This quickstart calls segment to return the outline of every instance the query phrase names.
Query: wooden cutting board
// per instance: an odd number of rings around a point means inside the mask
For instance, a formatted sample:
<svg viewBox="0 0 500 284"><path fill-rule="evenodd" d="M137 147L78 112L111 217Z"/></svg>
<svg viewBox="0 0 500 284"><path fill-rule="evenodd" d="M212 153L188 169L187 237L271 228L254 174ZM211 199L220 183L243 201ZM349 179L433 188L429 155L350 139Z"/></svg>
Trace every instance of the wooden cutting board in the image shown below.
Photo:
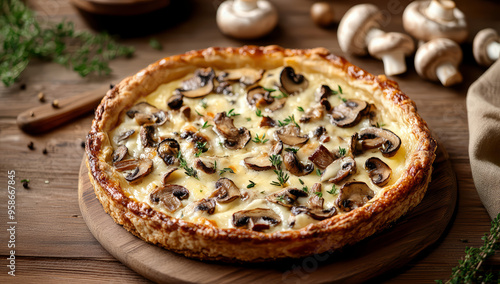
<svg viewBox="0 0 500 284"><path fill-rule="evenodd" d="M322 254L295 260L290 260L260 264L226 264L193 260L147 243L134 236L117 224L105 212L95 196L88 174L84 159L81 166L79 177L79 201L81 212L92 234L111 255L136 272L153 281L163 283L318 283L345 282L360 282L376 276L405 264L423 250L438 240L445 230L454 212L457 196L457 182L446 152L439 145L433 173L432 181L422 202L413 210L390 228L340 252Z"/></svg>

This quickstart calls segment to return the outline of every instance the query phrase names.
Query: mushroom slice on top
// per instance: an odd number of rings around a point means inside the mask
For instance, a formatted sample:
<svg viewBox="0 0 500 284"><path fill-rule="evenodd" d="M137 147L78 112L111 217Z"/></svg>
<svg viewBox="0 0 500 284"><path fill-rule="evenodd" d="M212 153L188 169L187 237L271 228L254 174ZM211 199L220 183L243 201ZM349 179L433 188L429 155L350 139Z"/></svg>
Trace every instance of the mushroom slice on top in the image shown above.
<svg viewBox="0 0 500 284"><path fill-rule="evenodd" d="M204 158L199 158L194 161L194 163L195 167L200 170L207 174L212 174L216 172L216 170L214 162Z"/></svg>
<svg viewBox="0 0 500 284"><path fill-rule="evenodd" d="M283 165L284 163L286 169L291 173L296 176L303 176L311 173L314 169L314 168L313 164L308 164L304 166L300 161L297 156L294 152L288 152L288 151L284 153L283 161Z"/></svg>
<svg viewBox="0 0 500 284"><path fill-rule="evenodd" d="M155 127L152 125L142 125L140 129L140 137L141 143L143 147L153 147L156 145L155 134Z"/></svg>
<svg viewBox="0 0 500 284"><path fill-rule="evenodd" d="M401 140L396 134L391 131L387 129L380 128L374 127L369 127L360 130L358 137L361 143L363 149L369 149L378 148L385 157L391 157L395 155L401 145Z"/></svg>
<svg viewBox="0 0 500 284"><path fill-rule="evenodd" d="M303 213L304 213L317 220L323 220L332 217L337 214L337 209L333 206L329 209L323 209L324 198L320 197L315 193L321 192L321 183L315 183L310 190L312 194L307 203L307 207L301 206L293 207L291 211L293 215L297 215Z"/></svg>
<svg viewBox="0 0 500 284"><path fill-rule="evenodd" d="M368 103L364 101L355 99L350 99L345 102L333 108L331 114L331 122L336 125L340 127L350 127L354 126L359 123L362 117L365 113L368 107Z"/></svg>
<svg viewBox="0 0 500 284"><path fill-rule="evenodd" d="M214 198L217 202L222 203L228 203L242 196L239 189L234 183L233 181L227 178L221 178L215 183L216 190L211 194L210 198Z"/></svg>
<svg viewBox="0 0 500 284"><path fill-rule="evenodd" d="M270 202L278 204L289 208L293 207L296 201L299 197L305 197L308 195L305 191L295 188L287 188L280 191L267 196L266 199Z"/></svg>
<svg viewBox="0 0 500 284"><path fill-rule="evenodd" d="M322 118L324 114L324 109L322 105L316 105L306 111L304 115L300 118L300 122L305 123L307 123L311 121L318 120Z"/></svg>
<svg viewBox="0 0 500 284"><path fill-rule="evenodd" d="M115 137L115 139L116 143L120 143L126 140L135 133L135 130L129 130L122 133Z"/></svg>
<svg viewBox="0 0 500 284"><path fill-rule="evenodd" d="M128 149L125 145L121 145L113 152L112 161L114 163L118 162L124 159L125 157L128 153Z"/></svg>
<svg viewBox="0 0 500 284"><path fill-rule="evenodd" d="M352 174L356 173L357 169L355 160L350 156L346 156L336 160L327 167L321 176L320 181L322 182L327 181L331 183L337 183L343 180Z"/></svg>
<svg viewBox="0 0 500 284"><path fill-rule="evenodd" d="M180 208L182 204L180 200L189 198L189 191L185 187L178 185L168 184L161 187L156 188L150 195L150 201L154 204L162 203L166 208L169 212L173 212Z"/></svg>
<svg viewBox="0 0 500 284"><path fill-rule="evenodd" d="M180 108L180 114L181 112L185 119L185 120L190 121L191 119L191 108L188 106L184 106Z"/></svg>
<svg viewBox="0 0 500 284"><path fill-rule="evenodd" d="M325 169L327 167L332 163L333 163L336 158L333 153L328 150L324 145L320 145L313 153L312 155L307 158L314 163L317 167L321 169Z"/></svg>
<svg viewBox="0 0 500 284"><path fill-rule="evenodd" d="M217 78L218 82L229 81L238 81L242 84L249 86L257 83L261 79L263 74L265 70L261 69L259 70L252 68L240 68L238 69L232 69L226 70L220 73Z"/></svg>
<svg viewBox="0 0 500 284"><path fill-rule="evenodd" d="M233 123L233 119L227 116L225 112L221 112L214 117L215 129L217 133L220 137L224 139L224 146L229 149L234 150L240 149L244 148L251 138L251 135L249 130L243 127L239 128L239 129L235 127Z"/></svg>
<svg viewBox="0 0 500 284"><path fill-rule="evenodd" d="M209 214L213 214L215 210L216 204L215 200L212 198L208 198L210 199L202 199L194 203L194 211L205 211Z"/></svg>
<svg viewBox="0 0 500 284"><path fill-rule="evenodd" d="M176 110L181 108L183 104L183 96L180 94L175 94L168 99L167 104L171 109L175 109Z"/></svg>
<svg viewBox="0 0 500 284"><path fill-rule="evenodd" d="M343 185L341 189L338 197L336 201L337 206L343 211L348 212L362 206L367 202L374 197L374 192L370 189L366 183L362 182L350 182Z"/></svg>
<svg viewBox="0 0 500 284"><path fill-rule="evenodd" d="M301 91L306 90L309 85L309 83L307 79L301 74L296 74L294 69L292 67L288 66L284 68L283 69L280 74L280 83L282 87L287 93L288 94L292 94L297 93Z"/></svg>
<svg viewBox="0 0 500 284"><path fill-rule="evenodd" d="M215 77L215 73L213 69L209 67L210 68L201 68L196 70L193 77L183 82L182 89L177 89L179 93L185 97L192 98L196 98L205 96L212 92L214 88L214 83L213 81Z"/></svg>
<svg viewBox="0 0 500 284"><path fill-rule="evenodd" d="M389 182L392 172L391 168L384 162L380 159L376 157L372 157L368 159L367 159L365 163L365 168L368 172L370 178L374 184L380 187L384 186Z"/></svg>
<svg viewBox="0 0 500 284"><path fill-rule="evenodd" d="M160 158L168 165L173 165L177 160L177 156L179 152L180 148L179 144L176 140L171 138L167 138L160 142L157 147L157 153Z"/></svg>
<svg viewBox="0 0 500 284"><path fill-rule="evenodd" d="M152 105L146 102L140 102L134 106L126 112L127 116L131 118L134 118L139 125L148 124L156 124L161 125L165 123L167 119L166 113Z"/></svg>
<svg viewBox="0 0 500 284"><path fill-rule="evenodd" d="M119 171L124 171L131 170L125 177L126 180L130 182L138 182L142 178L146 176L153 171L153 161L150 159L127 159L129 160L124 160L114 163L114 167Z"/></svg>
<svg viewBox="0 0 500 284"><path fill-rule="evenodd" d="M333 91L331 89L328 85L322 85L316 90L315 94L315 98L317 102L321 102L324 99L328 99L329 96L333 95Z"/></svg>
<svg viewBox="0 0 500 284"><path fill-rule="evenodd" d="M244 163L246 167L256 171L262 171L269 170L273 168L273 166L269 159L269 156L267 154L256 157L251 156L244 159Z"/></svg>
<svg viewBox="0 0 500 284"><path fill-rule="evenodd" d="M281 128L275 132L275 133L279 140L285 144L292 146L296 146L301 145L307 142L309 138L307 135L303 136L299 136L300 134L300 128L292 124L290 124L286 126Z"/></svg>
<svg viewBox="0 0 500 284"><path fill-rule="evenodd" d="M172 174L174 172L179 169L177 167L169 169L164 175L163 174L162 181L164 185L168 184L168 181Z"/></svg>
<svg viewBox="0 0 500 284"><path fill-rule="evenodd" d="M275 127L277 125L275 120L271 118L268 116L263 116L259 126L262 127Z"/></svg>
<svg viewBox="0 0 500 284"><path fill-rule="evenodd" d="M261 86L257 86L247 91L247 101L250 105L258 107L265 107L268 111L274 111L280 109L285 105L286 101L285 97L278 99L274 98L268 90Z"/></svg>
<svg viewBox="0 0 500 284"><path fill-rule="evenodd" d="M273 140L269 155L280 155L283 149L283 142L279 141Z"/></svg>
<svg viewBox="0 0 500 284"><path fill-rule="evenodd" d="M280 216L270 209L260 208L245 210L238 211L233 214L232 222L235 227L245 227L250 230L257 231L262 231L268 229L272 226L274 226L282 222Z"/></svg>

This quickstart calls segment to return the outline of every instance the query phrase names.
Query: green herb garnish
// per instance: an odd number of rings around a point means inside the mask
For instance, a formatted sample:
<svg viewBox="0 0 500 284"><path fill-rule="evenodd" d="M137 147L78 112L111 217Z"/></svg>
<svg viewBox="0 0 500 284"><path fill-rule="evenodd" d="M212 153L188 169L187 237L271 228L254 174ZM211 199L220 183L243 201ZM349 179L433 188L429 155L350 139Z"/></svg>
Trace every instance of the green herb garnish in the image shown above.
<svg viewBox="0 0 500 284"><path fill-rule="evenodd" d="M276 173L278 181L273 181L272 180L271 185L280 186L284 186L288 180L289 178L288 174L285 174L281 168L282 160L281 161L281 156L273 154L269 158L272 164L275 168L274 172Z"/></svg>
<svg viewBox="0 0 500 284"><path fill-rule="evenodd" d="M270 140L269 139L265 139L266 134L264 133L262 137L263 138L259 138L258 134L256 133L254 138L251 140L255 143L261 143L263 144Z"/></svg>
<svg viewBox="0 0 500 284"><path fill-rule="evenodd" d="M287 125L291 123L294 123L297 127L301 128L300 127L296 121L295 120L294 115L293 115L286 117L282 123L282 121L278 121L279 125L282 127Z"/></svg>
<svg viewBox="0 0 500 284"><path fill-rule="evenodd" d="M200 100L200 103L203 108L206 109L207 107L208 106L205 98L204 98Z"/></svg>
<svg viewBox="0 0 500 284"><path fill-rule="evenodd" d="M343 91L340 85L338 85L338 92L341 94L343 94Z"/></svg>
<svg viewBox="0 0 500 284"><path fill-rule="evenodd" d="M319 176L323 175L322 174L321 170L318 168L316 170L316 174Z"/></svg>
<svg viewBox="0 0 500 284"><path fill-rule="evenodd" d="M305 186L304 182L300 179L299 180L300 184L303 185L302 190L307 193L308 193L308 186Z"/></svg>
<svg viewBox="0 0 500 284"><path fill-rule="evenodd" d="M157 50L162 50L163 48L162 44L156 39L155 38L151 38L149 42L149 45L153 48Z"/></svg>
<svg viewBox="0 0 500 284"><path fill-rule="evenodd" d="M208 120L207 122L206 120L202 126L202 129L205 129L212 126L213 125L208 124Z"/></svg>
<svg viewBox="0 0 500 284"><path fill-rule="evenodd" d="M314 192L314 194L318 196L320 198L324 197L323 196L322 192Z"/></svg>
<svg viewBox="0 0 500 284"><path fill-rule="evenodd" d="M202 113L201 115L195 108L195 112L198 114L196 115L203 117Z"/></svg>
<svg viewBox="0 0 500 284"><path fill-rule="evenodd" d="M247 185L247 188L251 188L255 187L256 183L250 180L248 181L251 183Z"/></svg>
<svg viewBox="0 0 500 284"><path fill-rule="evenodd" d="M263 87L264 90L270 93L274 92L277 90L275 89L267 88Z"/></svg>
<svg viewBox="0 0 500 284"><path fill-rule="evenodd" d="M339 146L339 155L342 157L346 155L346 148L343 148Z"/></svg>
<svg viewBox="0 0 500 284"><path fill-rule="evenodd" d="M377 128L381 128L387 124L381 123L383 124L379 124L377 121L376 126Z"/></svg>
<svg viewBox="0 0 500 284"><path fill-rule="evenodd" d="M251 118L249 117L246 118L247 121L251 121Z"/></svg>
<svg viewBox="0 0 500 284"><path fill-rule="evenodd" d="M228 172L234 174L234 171L230 168L225 168L221 170L220 170L219 174L221 177L224 173Z"/></svg>
<svg viewBox="0 0 500 284"><path fill-rule="evenodd" d="M262 117L263 115L262 116L262 111L259 109L257 109L256 112L255 112L258 117Z"/></svg>
<svg viewBox="0 0 500 284"><path fill-rule="evenodd" d="M333 195L337 194L337 189L335 183L330 191L328 191L326 192Z"/></svg>
<svg viewBox="0 0 500 284"><path fill-rule="evenodd" d="M286 147L284 150L288 152L290 152L297 153L299 149L298 148Z"/></svg>
<svg viewBox="0 0 500 284"><path fill-rule="evenodd" d="M179 167L184 169L186 175L193 177L199 180L197 173L197 171L193 168L188 166L186 161L183 157L180 151L179 150L177 157L179 160Z"/></svg>
<svg viewBox="0 0 500 284"><path fill-rule="evenodd" d="M302 109L304 108L300 106L296 108L301 112L304 112L306 110Z"/></svg>
<svg viewBox="0 0 500 284"><path fill-rule="evenodd" d="M231 109L227 114L228 117L237 116L241 114L239 114L234 112L234 109Z"/></svg>
<svg viewBox="0 0 500 284"><path fill-rule="evenodd" d="M197 157L198 157L203 153L208 151L207 142L201 142L197 141L195 147L199 151L194 155Z"/></svg>
<svg viewBox="0 0 500 284"><path fill-rule="evenodd" d="M282 196L278 196L277 195L276 200L282 203L284 203L284 197Z"/></svg>

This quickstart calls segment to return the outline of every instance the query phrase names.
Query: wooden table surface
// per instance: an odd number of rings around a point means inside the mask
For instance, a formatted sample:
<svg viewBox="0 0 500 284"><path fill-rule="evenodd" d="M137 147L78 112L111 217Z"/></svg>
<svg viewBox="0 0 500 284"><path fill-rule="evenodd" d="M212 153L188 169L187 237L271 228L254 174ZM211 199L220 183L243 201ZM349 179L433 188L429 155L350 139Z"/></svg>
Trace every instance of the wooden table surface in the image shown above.
<svg viewBox="0 0 500 284"><path fill-rule="evenodd" d="M43 91L49 102L53 99L74 95L97 87L116 83L162 57L211 46L240 46L246 44L266 45L275 44L290 48L308 48L323 46L342 56L336 37L336 25L329 29L321 29L313 25L309 15L309 8L313 1L274 0L280 15L278 28L269 36L261 40L241 41L225 38L215 25L215 12L220 0L206 1L199 0L184 2L190 13L176 13L179 17L161 32L121 41L136 47L135 57L128 59L119 59L112 62L113 74L107 77L82 78L62 67L55 64L33 61L23 74L20 82L27 85L22 91L19 83L9 88L0 87L0 182L2 190L0 197L0 260L0 282L99 282L144 283L148 281L123 265L106 252L89 232L78 207L77 192L78 173L84 151L81 145L90 127L92 115L91 113L44 135L32 136L22 132L16 125L16 115L28 108L40 105L36 94ZM409 73L394 78L405 92L416 102L420 113L447 151L458 180L458 201L456 213L443 237L435 244L398 270L389 272L374 282L400 283L432 283L436 279L447 279L462 256L466 246L481 246L481 235L489 230L490 220L478 196L472 178L468 154L468 129L465 99L468 87L487 69L476 66L471 54L471 43L474 35L483 28L492 27L500 32L500 2L483 1L457 1L457 5L466 13L470 32L468 41L463 45L464 61L460 69L464 76L464 83L452 88L445 88L435 83L424 81L418 77L409 59ZM42 20L58 21L65 19L73 21L78 29L89 29L88 22L65 0L31 0L28 4L38 11ZM6 266L8 254L7 213L7 173L15 169L16 191L16 278L8 276ZM387 17L387 30L402 31L401 14L408 1L376 1ZM374 74L383 73L382 62L374 59L345 56L348 60ZM355 2L350 1L334 1L340 16ZM148 46L151 36L163 43L163 50L159 51ZM21 179L30 179L30 189L23 189ZM32 140L35 150L28 149L27 145ZM47 150L46 156L41 152Z"/></svg>

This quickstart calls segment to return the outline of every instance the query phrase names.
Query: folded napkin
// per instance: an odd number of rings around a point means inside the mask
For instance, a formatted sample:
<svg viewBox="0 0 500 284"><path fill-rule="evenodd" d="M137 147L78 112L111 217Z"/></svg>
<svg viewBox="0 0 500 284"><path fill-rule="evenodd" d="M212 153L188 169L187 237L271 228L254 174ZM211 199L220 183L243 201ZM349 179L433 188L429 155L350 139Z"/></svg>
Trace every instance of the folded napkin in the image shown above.
<svg viewBox="0 0 500 284"><path fill-rule="evenodd" d="M497 60L477 81L472 84L468 91L467 98L468 121L470 137L469 142L469 155L474 182L480 198L492 219L496 217L500 211L500 60Z"/></svg>

